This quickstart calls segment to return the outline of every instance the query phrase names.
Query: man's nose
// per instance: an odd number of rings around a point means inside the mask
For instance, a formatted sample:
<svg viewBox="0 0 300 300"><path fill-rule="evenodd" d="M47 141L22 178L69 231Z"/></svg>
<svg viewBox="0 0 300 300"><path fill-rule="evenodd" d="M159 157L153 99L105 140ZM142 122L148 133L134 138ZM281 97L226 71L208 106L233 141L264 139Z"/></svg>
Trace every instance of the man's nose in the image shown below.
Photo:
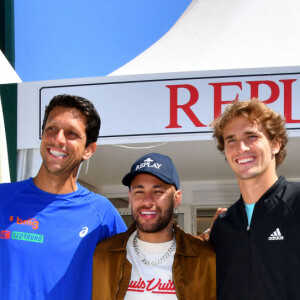
<svg viewBox="0 0 300 300"><path fill-rule="evenodd" d="M249 150L249 147L247 143L243 140L239 141L238 145L238 149L240 152L244 152Z"/></svg>
<svg viewBox="0 0 300 300"><path fill-rule="evenodd" d="M153 195L150 193L148 193L144 199L143 202L146 207L152 207L154 204L155 203Z"/></svg>
<svg viewBox="0 0 300 300"><path fill-rule="evenodd" d="M64 131L63 129L60 129L56 135L55 138L55 140L61 144L65 144L66 140L65 136Z"/></svg>

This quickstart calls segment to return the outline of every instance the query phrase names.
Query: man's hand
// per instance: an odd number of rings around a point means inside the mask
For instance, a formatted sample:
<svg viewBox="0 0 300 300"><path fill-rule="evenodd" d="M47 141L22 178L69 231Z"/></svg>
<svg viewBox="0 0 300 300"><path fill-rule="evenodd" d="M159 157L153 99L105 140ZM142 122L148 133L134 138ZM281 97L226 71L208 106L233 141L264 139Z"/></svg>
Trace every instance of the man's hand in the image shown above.
<svg viewBox="0 0 300 300"><path fill-rule="evenodd" d="M214 218L213 216L212 222L210 227L211 229L213 225L218 216L222 213L226 212L227 210L227 208L218 208L215 213Z"/></svg>
<svg viewBox="0 0 300 300"><path fill-rule="evenodd" d="M218 216L222 213L226 212L227 210L227 208L218 208L216 211L214 216L213 217L212 222L210 228L209 228L199 235L199 237L206 241L210 240L209 239L210 232L213 225Z"/></svg>

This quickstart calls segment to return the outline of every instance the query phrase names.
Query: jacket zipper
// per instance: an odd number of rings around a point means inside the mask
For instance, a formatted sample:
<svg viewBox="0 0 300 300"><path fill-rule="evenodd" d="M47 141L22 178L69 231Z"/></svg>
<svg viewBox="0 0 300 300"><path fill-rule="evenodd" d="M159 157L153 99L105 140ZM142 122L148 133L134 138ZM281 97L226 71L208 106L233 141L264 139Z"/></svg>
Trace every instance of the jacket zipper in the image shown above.
<svg viewBox="0 0 300 300"><path fill-rule="evenodd" d="M249 276L248 287L249 295L248 299L250 300L252 299L251 297L251 293L252 277L252 255L251 246L250 227L248 224L247 229L248 240L249 254Z"/></svg>

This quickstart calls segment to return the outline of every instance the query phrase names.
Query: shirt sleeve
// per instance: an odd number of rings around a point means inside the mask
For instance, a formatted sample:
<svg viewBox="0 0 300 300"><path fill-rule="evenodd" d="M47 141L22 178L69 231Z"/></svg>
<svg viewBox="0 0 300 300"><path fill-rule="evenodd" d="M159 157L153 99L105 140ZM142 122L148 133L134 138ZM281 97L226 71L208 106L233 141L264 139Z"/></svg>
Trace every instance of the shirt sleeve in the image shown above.
<svg viewBox="0 0 300 300"><path fill-rule="evenodd" d="M123 219L117 210L112 204L109 200L106 201L108 201L106 209L104 214L103 215L103 221L101 227L102 227L100 231L99 238L98 242L111 236L125 231L127 230L127 227Z"/></svg>

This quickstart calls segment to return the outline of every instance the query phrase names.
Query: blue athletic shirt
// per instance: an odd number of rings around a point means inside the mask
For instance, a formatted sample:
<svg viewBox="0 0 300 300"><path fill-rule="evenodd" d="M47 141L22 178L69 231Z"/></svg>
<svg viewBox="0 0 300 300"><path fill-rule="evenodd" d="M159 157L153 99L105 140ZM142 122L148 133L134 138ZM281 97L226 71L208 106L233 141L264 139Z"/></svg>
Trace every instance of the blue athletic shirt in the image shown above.
<svg viewBox="0 0 300 300"><path fill-rule="evenodd" d="M93 252L98 242L112 235L127 230L126 226L121 217L109 200L102 196L91 192L77 183L77 191L67 194L60 195L44 192L35 186L32 178L21 182L6 184L0 184L0 299L13 300L53 299L58 300L91 299Z"/></svg>

